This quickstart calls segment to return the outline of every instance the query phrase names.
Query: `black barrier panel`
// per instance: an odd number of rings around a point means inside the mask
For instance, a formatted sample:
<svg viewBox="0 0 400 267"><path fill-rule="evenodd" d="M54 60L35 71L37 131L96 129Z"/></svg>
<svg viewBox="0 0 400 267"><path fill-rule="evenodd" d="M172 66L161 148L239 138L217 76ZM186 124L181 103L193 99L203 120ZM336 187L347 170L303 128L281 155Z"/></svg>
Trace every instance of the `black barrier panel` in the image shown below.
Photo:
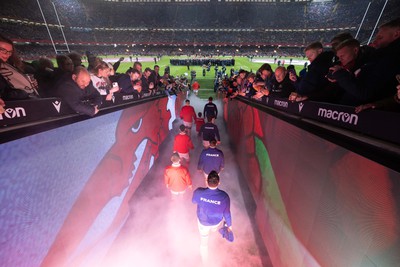
<svg viewBox="0 0 400 267"><path fill-rule="evenodd" d="M200 66L207 65L211 62L211 66L216 66L214 65L223 66L221 65L230 66L234 66L235 64L235 60L233 59L170 59L170 63L171 65L180 66L192 65L193 66Z"/></svg>
<svg viewBox="0 0 400 267"><path fill-rule="evenodd" d="M354 131L387 141L393 142L400 145L400 113L375 110L366 110L357 114L354 107L309 101L299 102L293 102L289 101L285 98L270 97L264 97L261 101L255 100L251 100L251 101L264 104L267 106L284 111L288 113L297 115L301 117L322 122Z"/></svg>
<svg viewBox="0 0 400 267"><path fill-rule="evenodd" d="M58 117L73 113L66 103L59 98L47 98L45 99L24 100L16 101L7 101L6 104L5 113L0 115L0 125L3 126L12 125L36 121L46 118L51 118Z"/></svg>
<svg viewBox="0 0 400 267"><path fill-rule="evenodd" d="M28 100L6 101L6 109L4 114L0 114L0 126L9 126L39 121L46 119L55 118L77 113L70 108L66 102L59 98L44 98L42 99L32 99ZM111 100L106 100L106 96L103 96L102 105L98 108L103 109L135 102L139 100L138 96L135 94L125 94L115 93ZM164 91L159 91L151 97L158 97L164 95Z"/></svg>
<svg viewBox="0 0 400 267"><path fill-rule="evenodd" d="M371 136L382 140L400 144L400 117L398 113L375 110L366 110L360 113L356 114L353 107L309 101L299 102L293 102L289 101L285 98L277 98L269 96L264 98L260 101L252 99L242 98L244 99L292 114L305 118L321 122ZM51 118L56 118L71 114L76 114L65 102L58 98L47 98L45 99L38 99L15 101L8 101L5 114L0 114L0 126L5 127L15 125L19 125L23 126L24 123L29 123ZM115 94L112 100L106 101L104 95L103 102L99 110L102 110L149 99L153 97L162 97L165 92L158 92L159 95L155 96L138 99L136 95L126 94Z"/></svg>
<svg viewBox="0 0 400 267"><path fill-rule="evenodd" d="M235 158L251 191L256 204L255 218L273 266L399 266L400 237L397 230L400 226L398 215L400 211L400 186L399 149L396 154L389 151L397 146L391 144L383 148L384 142L378 142L372 138L361 138L368 142L358 141L359 134L283 112L259 102L255 103L246 99L224 102L224 116L231 143L235 149ZM295 103L269 98L268 102L271 106L277 105L282 109L298 108L301 103ZM318 112L319 108L314 109L312 103L304 102L301 113L308 113L306 106L310 107L310 112ZM339 113L348 111L331 107L333 117L337 117ZM369 116L360 113L358 124ZM373 153L373 161L364 156L367 153ZM382 165L374 160L387 161ZM389 158L393 160L385 168ZM331 106L322 105L326 110Z"/></svg>

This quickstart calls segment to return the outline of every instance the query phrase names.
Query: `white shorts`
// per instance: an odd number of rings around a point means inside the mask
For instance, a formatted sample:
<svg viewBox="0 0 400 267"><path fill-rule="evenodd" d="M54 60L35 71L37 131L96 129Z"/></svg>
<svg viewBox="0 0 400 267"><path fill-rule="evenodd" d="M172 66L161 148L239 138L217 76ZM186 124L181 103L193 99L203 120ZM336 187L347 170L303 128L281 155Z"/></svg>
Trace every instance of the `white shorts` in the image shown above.
<svg viewBox="0 0 400 267"><path fill-rule="evenodd" d="M185 159L188 163L190 160L190 158L189 153L180 153L178 152L179 155L182 160L182 158Z"/></svg>
<svg viewBox="0 0 400 267"><path fill-rule="evenodd" d="M216 225L207 226L200 223L199 219L198 221L198 226L200 234L200 235L205 237L208 236L210 231L214 231L213 232L217 231L223 221L220 222Z"/></svg>
<svg viewBox="0 0 400 267"><path fill-rule="evenodd" d="M191 128L193 123L191 122L189 122L183 121L183 125L187 128Z"/></svg>
<svg viewBox="0 0 400 267"><path fill-rule="evenodd" d="M178 196L179 195L183 195L186 191L186 190L179 192L177 192L170 190L171 194L174 195Z"/></svg>

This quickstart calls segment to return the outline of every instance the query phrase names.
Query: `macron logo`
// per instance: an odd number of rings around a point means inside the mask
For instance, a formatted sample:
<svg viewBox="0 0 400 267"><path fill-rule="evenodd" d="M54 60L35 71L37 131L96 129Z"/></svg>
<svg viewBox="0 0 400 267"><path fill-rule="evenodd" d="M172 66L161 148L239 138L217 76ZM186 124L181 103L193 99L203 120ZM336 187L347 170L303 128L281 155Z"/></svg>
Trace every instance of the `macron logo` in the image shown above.
<svg viewBox="0 0 400 267"><path fill-rule="evenodd" d="M300 114L301 113L304 106L304 104L303 103L299 103L298 105L299 109Z"/></svg>
<svg viewBox="0 0 400 267"><path fill-rule="evenodd" d="M60 113L61 101L54 101L56 102L52 102L53 106L54 106L58 113Z"/></svg>
<svg viewBox="0 0 400 267"><path fill-rule="evenodd" d="M2 114L0 114L0 120L3 120L4 118L12 119L17 117L18 118L22 117L26 117L26 113L24 108L22 107L18 107L14 108L9 108L5 109L5 110L4 114ZM3 117L3 115L5 116Z"/></svg>
<svg viewBox="0 0 400 267"><path fill-rule="evenodd" d="M357 125L358 121L358 115L354 114L344 113L346 112L340 112L335 110L331 110L322 108L319 108L318 112L318 116L337 121L339 121L350 124Z"/></svg>

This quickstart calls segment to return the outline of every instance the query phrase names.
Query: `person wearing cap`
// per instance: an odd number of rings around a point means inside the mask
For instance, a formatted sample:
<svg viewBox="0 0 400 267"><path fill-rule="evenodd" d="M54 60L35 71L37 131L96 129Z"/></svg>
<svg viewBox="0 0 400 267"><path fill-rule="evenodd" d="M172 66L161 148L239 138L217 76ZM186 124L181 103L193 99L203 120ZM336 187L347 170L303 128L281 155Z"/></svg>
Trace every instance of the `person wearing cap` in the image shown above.
<svg viewBox="0 0 400 267"><path fill-rule="evenodd" d="M217 143L218 142L214 139L210 141L210 147L203 150L200 155L198 163L198 171L203 172L205 177L207 177L211 171L217 171L217 173L219 173L223 170L224 166L224 155L222 151L220 149L216 148Z"/></svg>
<svg viewBox="0 0 400 267"><path fill-rule="evenodd" d="M210 117L216 119L217 119L218 111L217 107L213 102L213 97L210 96L208 100L209 101L206 105L205 103L203 114L204 114L204 117Z"/></svg>
<svg viewBox="0 0 400 267"><path fill-rule="evenodd" d="M180 164L180 158L178 153L172 153L171 159L172 165L166 167L164 174L164 180L166 188L170 190L172 200L179 198L177 197L182 197L188 188L191 190L192 188L192 183L188 169Z"/></svg>
<svg viewBox="0 0 400 267"><path fill-rule="evenodd" d="M193 144L190 137L186 134L186 128L183 124L181 125L180 126L180 132L179 134L175 136L173 148L174 153L178 153L180 157L181 158L185 159L185 160L188 166L189 165L190 159L189 151L194 148Z"/></svg>
<svg viewBox="0 0 400 267"><path fill-rule="evenodd" d="M224 191L219 189L220 181L220 177L216 171L211 171L206 179L207 188L199 187L193 192L192 203L197 204L197 210L198 226L201 237L201 241L200 250L203 263L207 263L208 257L208 240L210 231L214 232L222 225L224 221L229 230L232 231L232 221L230 209L230 196Z"/></svg>
<svg viewBox="0 0 400 267"><path fill-rule="evenodd" d="M190 100L186 99L185 101L185 105L181 108L180 116L181 120L182 118L183 124L187 129L188 134L190 134L192 125L194 123L192 122L196 120L196 113L193 107L193 106L190 105Z"/></svg>

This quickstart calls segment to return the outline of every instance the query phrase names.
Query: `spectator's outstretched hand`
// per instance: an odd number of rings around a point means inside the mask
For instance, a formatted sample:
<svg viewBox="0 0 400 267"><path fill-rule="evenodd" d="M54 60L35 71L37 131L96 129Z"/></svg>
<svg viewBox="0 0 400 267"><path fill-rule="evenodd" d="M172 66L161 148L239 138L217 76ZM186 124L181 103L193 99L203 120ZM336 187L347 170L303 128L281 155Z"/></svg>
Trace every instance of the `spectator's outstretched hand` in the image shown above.
<svg viewBox="0 0 400 267"><path fill-rule="evenodd" d="M366 104L358 106L355 108L355 112L358 113L366 109L373 109L375 108L375 104L373 103L368 103L370 104Z"/></svg>
<svg viewBox="0 0 400 267"><path fill-rule="evenodd" d="M4 106L5 108L5 104L4 99L3 101L0 97L0 114L3 114L5 111Z"/></svg>

